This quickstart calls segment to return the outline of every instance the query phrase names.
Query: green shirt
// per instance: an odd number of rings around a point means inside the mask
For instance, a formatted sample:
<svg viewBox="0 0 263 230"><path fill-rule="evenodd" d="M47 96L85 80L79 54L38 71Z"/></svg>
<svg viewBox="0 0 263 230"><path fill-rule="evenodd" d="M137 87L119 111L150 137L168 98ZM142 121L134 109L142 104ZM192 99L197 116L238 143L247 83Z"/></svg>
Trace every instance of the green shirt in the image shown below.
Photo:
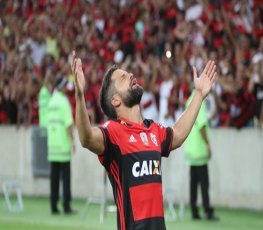
<svg viewBox="0 0 263 230"><path fill-rule="evenodd" d="M206 114L206 107L204 102L203 102L195 122L191 131L184 144L185 158L187 164L194 166L199 166L207 164L208 160L208 154L205 141L204 140L201 133L201 129L205 126L207 132L208 126L208 122ZM189 106L190 102L193 99L194 91L186 103L187 108Z"/></svg>
<svg viewBox="0 0 263 230"><path fill-rule="evenodd" d="M51 94L47 88L46 86L42 86L42 87L39 93L38 98L39 117L39 126L44 127L46 127L47 121L47 114L48 104L51 98Z"/></svg>
<svg viewBox="0 0 263 230"><path fill-rule="evenodd" d="M57 60L59 56L59 50L58 46L57 41L55 38L51 38L49 36L46 40L46 47L47 53L54 57L55 60Z"/></svg>
<svg viewBox="0 0 263 230"><path fill-rule="evenodd" d="M55 91L53 94L48 106L47 126L48 134L48 160L52 162L67 162L71 160L72 141L68 129L73 123L73 121L70 103L65 95L58 91Z"/></svg>

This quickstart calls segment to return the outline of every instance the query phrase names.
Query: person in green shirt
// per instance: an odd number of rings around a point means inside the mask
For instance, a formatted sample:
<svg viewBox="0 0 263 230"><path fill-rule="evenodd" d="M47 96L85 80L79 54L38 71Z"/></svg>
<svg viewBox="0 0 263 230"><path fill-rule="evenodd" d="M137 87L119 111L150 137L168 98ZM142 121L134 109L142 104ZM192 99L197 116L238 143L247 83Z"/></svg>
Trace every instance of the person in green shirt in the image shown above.
<svg viewBox="0 0 263 230"><path fill-rule="evenodd" d="M50 76L51 74L49 70L46 75L42 86L39 93L38 98L39 117L39 126L42 127L46 127L47 123L47 120L48 104L51 98L52 83L51 82Z"/></svg>
<svg viewBox="0 0 263 230"><path fill-rule="evenodd" d="M197 204L197 197L198 187L200 183L203 205L205 213L205 218L208 220L219 220L214 214L214 209L210 206L209 193L209 186L208 163L211 156L211 148L208 136L208 122L206 110L206 106L204 102L202 102L199 112L191 131L184 144L185 158L188 165L190 165L190 202L192 217L195 220L201 219L198 209ZM193 91L186 104L187 108L192 99L195 92Z"/></svg>
<svg viewBox="0 0 263 230"><path fill-rule="evenodd" d="M57 205L59 198L59 188L60 174L62 175L63 187L63 206L65 214L72 214L73 212L70 205L71 198L70 177L70 168L71 154L74 150L73 139L73 120L71 108L69 101L65 94L67 82L67 78L59 78L56 82L56 86L52 96L48 105L47 123L48 143L48 160L51 164L50 187L51 188L50 193L51 210L52 214L59 214L59 210Z"/></svg>

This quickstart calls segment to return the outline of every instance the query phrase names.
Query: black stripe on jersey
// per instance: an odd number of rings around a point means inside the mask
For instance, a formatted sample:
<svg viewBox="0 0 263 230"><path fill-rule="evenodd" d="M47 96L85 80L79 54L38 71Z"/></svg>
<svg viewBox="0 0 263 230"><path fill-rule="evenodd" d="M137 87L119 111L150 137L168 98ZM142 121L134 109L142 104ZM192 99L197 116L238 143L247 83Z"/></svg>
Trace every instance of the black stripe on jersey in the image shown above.
<svg viewBox="0 0 263 230"><path fill-rule="evenodd" d="M109 133L107 129L100 127L101 130L103 134L105 149L103 155L99 156L100 161L107 171L111 170L110 169L110 163L113 161L111 160L116 160L116 162L120 162L121 158L121 153L120 148L116 145L114 145L110 142Z"/></svg>
<svg viewBox="0 0 263 230"><path fill-rule="evenodd" d="M125 176L125 181L129 181L129 187L144 184L156 182L154 183L161 183L162 179L161 178L161 160L160 153L158 152L152 151L150 152L138 152L133 154L129 154L122 156L123 165L125 165L125 172L123 176Z"/></svg>
<svg viewBox="0 0 263 230"><path fill-rule="evenodd" d="M107 140L105 132L105 131L106 130L101 127L98 128L101 130L101 131L103 135L103 141L105 150L103 151L106 152L107 150L107 144L106 140ZM101 154L100 152L99 154Z"/></svg>
<svg viewBox="0 0 263 230"><path fill-rule="evenodd" d="M157 218L146 219L139 221L135 222L132 229L135 230L147 230L145 229L154 230L166 230L165 221L164 223L164 218L159 217L155 217Z"/></svg>
<svg viewBox="0 0 263 230"><path fill-rule="evenodd" d="M167 157L168 157L171 150L172 145L173 133L173 129L171 128L167 128L166 131L167 138L165 140L161 145L162 156Z"/></svg>
<svg viewBox="0 0 263 230"><path fill-rule="evenodd" d="M119 226L120 230L125 230L125 221L124 206L124 202L122 184L121 186L120 177L119 168L115 161L112 161L111 166L110 164L111 170L111 174L113 177L115 181L116 186L117 194L115 194L115 201L118 208L118 210Z"/></svg>

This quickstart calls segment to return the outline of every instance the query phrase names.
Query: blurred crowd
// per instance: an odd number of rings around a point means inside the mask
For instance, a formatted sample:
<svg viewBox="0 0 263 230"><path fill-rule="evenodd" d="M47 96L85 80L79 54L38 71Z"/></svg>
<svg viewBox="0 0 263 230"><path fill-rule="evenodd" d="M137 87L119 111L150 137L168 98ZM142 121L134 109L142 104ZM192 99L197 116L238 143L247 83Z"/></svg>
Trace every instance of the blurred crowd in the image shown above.
<svg viewBox="0 0 263 230"><path fill-rule="evenodd" d="M92 123L100 123L105 119L98 104L99 90L105 70L114 63L132 73L145 90L141 103L142 115L168 125L176 121L184 109L185 103L192 90L192 66L196 66L199 75L208 60L213 59L217 64L217 80L212 92L206 100L208 110L207 114L211 127L253 127L263 125L263 4L261 0L190 0L186 1L180 0L17 0L0 1L0 124L38 125L38 95L42 85L48 83L52 86L59 77L68 77L67 93L75 115L74 87L70 64L72 50L76 50L77 55L82 59L85 76L87 80L86 95L86 104Z"/></svg>

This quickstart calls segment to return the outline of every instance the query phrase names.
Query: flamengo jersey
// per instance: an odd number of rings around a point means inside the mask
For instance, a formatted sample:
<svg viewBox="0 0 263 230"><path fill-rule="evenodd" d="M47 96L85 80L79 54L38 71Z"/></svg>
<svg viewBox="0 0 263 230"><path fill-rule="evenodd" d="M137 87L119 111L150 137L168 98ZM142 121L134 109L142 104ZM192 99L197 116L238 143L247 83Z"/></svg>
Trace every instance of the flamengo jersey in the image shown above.
<svg viewBox="0 0 263 230"><path fill-rule="evenodd" d="M103 155L99 156L100 161L106 170L113 189L113 193L117 209L118 230L165 230L163 202L162 185L161 156L168 157L171 149L173 133L171 128L166 128L150 120L144 120L144 124L134 123L123 119L121 120L110 120L100 127L104 137L105 151Z"/></svg>

